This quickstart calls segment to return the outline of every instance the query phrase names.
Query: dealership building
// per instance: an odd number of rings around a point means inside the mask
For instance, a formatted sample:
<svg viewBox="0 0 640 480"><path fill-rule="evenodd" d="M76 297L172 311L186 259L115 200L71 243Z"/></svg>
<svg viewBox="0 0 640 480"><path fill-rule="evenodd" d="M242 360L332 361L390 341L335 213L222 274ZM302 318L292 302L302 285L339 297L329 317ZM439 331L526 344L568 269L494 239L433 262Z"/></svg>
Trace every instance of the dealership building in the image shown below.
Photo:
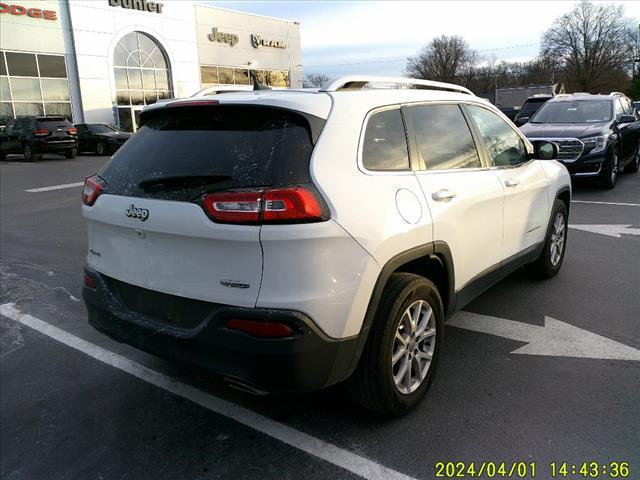
<svg viewBox="0 0 640 480"><path fill-rule="evenodd" d="M205 88L220 85L250 85L254 82L281 88L302 86L300 23L219 8L184 0L166 0L159 2L144 0L0 0L0 125L19 116L65 115L75 123L116 123L124 130L135 131L140 112L145 106L164 99L189 96Z"/></svg>

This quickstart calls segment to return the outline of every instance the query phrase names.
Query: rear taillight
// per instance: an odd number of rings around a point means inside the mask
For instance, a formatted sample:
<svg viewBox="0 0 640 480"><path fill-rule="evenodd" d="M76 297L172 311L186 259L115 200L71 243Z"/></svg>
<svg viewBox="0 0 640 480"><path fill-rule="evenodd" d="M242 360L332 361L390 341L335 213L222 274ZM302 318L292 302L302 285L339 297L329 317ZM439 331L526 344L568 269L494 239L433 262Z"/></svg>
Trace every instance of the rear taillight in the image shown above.
<svg viewBox="0 0 640 480"><path fill-rule="evenodd" d="M82 194L82 200L84 204L88 206L92 206L95 202L100 194L104 192L104 185L102 179L97 175L86 177Z"/></svg>
<svg viewBox="0 0 640 480"><path fill-rule="evenodd" d="M77 129L74 127L72 127L67 130L68 134L72 135L76 135L77 133Z"/></svg>
<svg viewBox="0 0 640 480"><path fill-rule="evenodd" d="M203 200L203 205L206 211L213 220L222 223L240 223L255 224L259 222L262 192L229 192L225 193L218 193L206 195Z"/></svg>
<svg viewBox="0 0 640 480"><path fill-rule="evenodd" d="M32 132L34 136L46 136L50 133L48 129L37 129Z"/></svg>
<svg viewBox="0 0 640 480"><path fill-rule="evenodd" d="M294 333L293 329L287 324L278 322L269 322L241 319L232 319L227 322L226 327L230 329L244 332L256 337L269 338L282 338L292 336Z"/></svg>
<svg viewBox="0 0 640 480"><path fill-rule="evenodd" d="M206 195L203 200L203 207L211 219L219 223L251 224L288 223L302 223L328 220L328 216L325 208L317 193L308 188L300 187L290 187L292 188L266 189L257 191L227 192L222 192Z"/></svg>
<svg viewBox="0 0 640 480"><path fill-rule="evenodd" d="M96 288L97 290L97 286L93 278L92 278L86 274L84 276L84 280L83 282L84 286L95 290Z"/></svg>
<svg viewBox="0 0 640 480"><path fill-rule="evenodd" d="M321 219L323 211L322 206L313 192L307 189L300 187L295 188L266 190L264 194L264 205L263 222L294 221L298 220L303 221Z"/></svg>

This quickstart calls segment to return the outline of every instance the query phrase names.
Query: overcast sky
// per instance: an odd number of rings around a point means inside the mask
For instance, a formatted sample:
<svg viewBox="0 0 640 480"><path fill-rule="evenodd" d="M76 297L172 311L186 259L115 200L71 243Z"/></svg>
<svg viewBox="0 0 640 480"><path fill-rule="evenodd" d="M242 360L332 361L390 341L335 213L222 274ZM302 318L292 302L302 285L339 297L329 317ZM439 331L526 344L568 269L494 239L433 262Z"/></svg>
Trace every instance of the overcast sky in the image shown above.
<svg viewBox="0 0 640 480"><path fill-rule="evenodd" d="M559 16L573 8L575 1L393 1L358 2L325 1L208 1L207 3L226 8L292 20L301 22L302 59L305 73L324 73L330 76L345 74L366 74L399 75L403 73L407 56L413 55L432 38L442 34L463 36L471 46L485 56L495 55L500 60L528 60L537 56L541 33ZM623 5L627 16L640 19L640 1L609 2Z"/></svg>

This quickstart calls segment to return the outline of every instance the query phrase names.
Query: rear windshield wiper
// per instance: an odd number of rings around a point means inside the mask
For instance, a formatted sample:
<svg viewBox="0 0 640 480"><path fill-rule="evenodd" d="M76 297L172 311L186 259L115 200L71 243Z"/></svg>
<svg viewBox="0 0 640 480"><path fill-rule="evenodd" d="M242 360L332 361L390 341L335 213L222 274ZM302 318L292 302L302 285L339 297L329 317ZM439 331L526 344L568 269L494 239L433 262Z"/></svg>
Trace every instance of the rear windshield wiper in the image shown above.
<svg viewBox="0 0 640 480"><path fill-rule="evenodd" d="M226 175L171 175L169 176L156 176L142 180L138 185L141 188L146 191L151 189L166 190L189 188L201 186L208 186L227 181L234 181L233 177Z"/></svg>

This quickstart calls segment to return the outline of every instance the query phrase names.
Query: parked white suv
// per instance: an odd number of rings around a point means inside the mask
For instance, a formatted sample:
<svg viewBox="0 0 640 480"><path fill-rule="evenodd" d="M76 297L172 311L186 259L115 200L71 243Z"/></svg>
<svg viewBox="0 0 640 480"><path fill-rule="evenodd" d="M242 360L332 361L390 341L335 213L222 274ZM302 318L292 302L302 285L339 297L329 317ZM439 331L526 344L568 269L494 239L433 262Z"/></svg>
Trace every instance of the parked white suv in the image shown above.
<svg viewBox="0 0 640 480"><path fill-rule="evenodd" d="M92 325L109 336L157 355L203 366L252 391L312 391L346 380L355 399L368 409L397 416L410 410L426 393L442 351L444 320L498 280L523 265L538 276L551 277L559 270L565 252L571 183L566 168L552 159L558 149L547 141L532 145L498 109L461 87L442 83L394 78L346 77L331 81L319 90L242 92L167 102L144 110L140 129L84 187L83 198L89 243L83 293Z"/></svg>

